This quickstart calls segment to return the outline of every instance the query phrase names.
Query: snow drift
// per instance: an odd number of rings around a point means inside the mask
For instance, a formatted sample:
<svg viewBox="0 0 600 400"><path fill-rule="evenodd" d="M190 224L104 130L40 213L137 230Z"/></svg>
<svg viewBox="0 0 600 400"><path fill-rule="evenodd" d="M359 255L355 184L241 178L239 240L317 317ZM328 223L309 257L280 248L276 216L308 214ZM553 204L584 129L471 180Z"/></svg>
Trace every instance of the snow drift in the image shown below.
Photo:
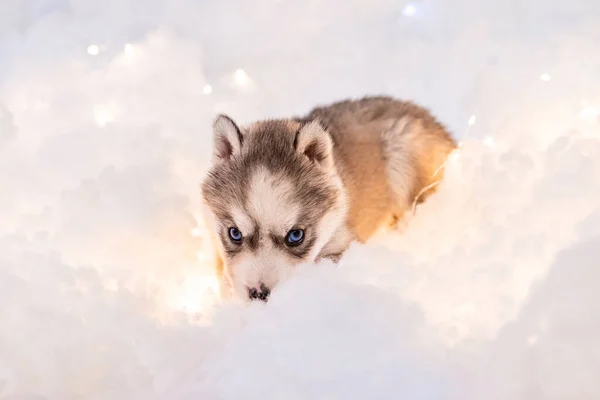
<svg viewBox="0 0 600 400"><path fill-rule="evenodd" d="M253 2L34 0L0 4L0 399L499 399L600 398L600 96L599 7L598 1L550 2L543 7L499 1L482 3L473 0L405 2L349 2L343 7L331 0L304 2L262 0ZM215 111L225 111L242 120L302 113L317 103L366 94L392 94L428 105L461 141L461 149L451 156L439 192L409 219L405 232L351 248L340 264L304 265L290 281L276 289L269 304L217 304L199 205L198 185L210 155L210 123Z"/></svg>

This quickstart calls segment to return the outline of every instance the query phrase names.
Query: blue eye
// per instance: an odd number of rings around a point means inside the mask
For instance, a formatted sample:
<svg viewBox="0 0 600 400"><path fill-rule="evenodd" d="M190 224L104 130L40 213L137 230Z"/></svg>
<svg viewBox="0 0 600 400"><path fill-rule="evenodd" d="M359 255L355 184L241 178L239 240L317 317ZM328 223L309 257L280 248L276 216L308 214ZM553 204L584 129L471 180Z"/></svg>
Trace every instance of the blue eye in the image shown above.
<svg viewBox="0 0 600 400"><path fill-rule="evenodd" d="M235 227L231 227L228 232L230 238L233 242L240 243L243 237L242 233Z"/></svg>
<svg viewBox="0 0 600 400"><path fill-rule="evenodd" d="M290 230L286 236L286 244L289 246L297 246L301 244L304 238L304 231L301 229L292 229L294 230Z"/></svg>

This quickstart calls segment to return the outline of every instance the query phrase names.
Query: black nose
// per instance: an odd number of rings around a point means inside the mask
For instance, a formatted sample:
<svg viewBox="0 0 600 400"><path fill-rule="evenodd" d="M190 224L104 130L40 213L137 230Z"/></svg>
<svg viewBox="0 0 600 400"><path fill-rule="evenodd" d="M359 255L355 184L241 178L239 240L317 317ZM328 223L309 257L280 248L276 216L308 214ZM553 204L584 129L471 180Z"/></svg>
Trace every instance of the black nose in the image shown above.
<svg viewBox="0 0 600 400"><path fill-rule="evenodd" d="M257 300L266 301L270 293L270 289L267 287L262 283L260 285L260 289L253 288L249 288L248 290L249 298L252 300Z"/></svg>

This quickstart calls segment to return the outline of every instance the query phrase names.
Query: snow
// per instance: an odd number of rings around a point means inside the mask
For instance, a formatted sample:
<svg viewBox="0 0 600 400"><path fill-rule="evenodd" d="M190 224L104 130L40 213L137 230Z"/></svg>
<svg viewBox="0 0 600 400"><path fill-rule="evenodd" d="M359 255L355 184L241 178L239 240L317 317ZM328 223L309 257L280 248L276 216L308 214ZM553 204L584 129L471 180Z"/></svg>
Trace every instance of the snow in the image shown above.
<svg viewBox="0 0 600 400"><path fill-rule="evenodd" d="M0 9L0 399L469 399L600 399L600 291L600 91L600 4L595 0L525 2L450 0L349 2L273 0L204 2L191 0L158 1L122 0L3 0ZM227 112L240 121L302 113L319 102L382 93L415 100L433 110L461 141L461 149L451 156L438 194L418 209L402 234L377 238L368 245L353 245L337 267L328 263L302 266L294 277L274 291L268 304L217 303L200 208L199 183L210 158L210 122L216 112Z"/></svg>

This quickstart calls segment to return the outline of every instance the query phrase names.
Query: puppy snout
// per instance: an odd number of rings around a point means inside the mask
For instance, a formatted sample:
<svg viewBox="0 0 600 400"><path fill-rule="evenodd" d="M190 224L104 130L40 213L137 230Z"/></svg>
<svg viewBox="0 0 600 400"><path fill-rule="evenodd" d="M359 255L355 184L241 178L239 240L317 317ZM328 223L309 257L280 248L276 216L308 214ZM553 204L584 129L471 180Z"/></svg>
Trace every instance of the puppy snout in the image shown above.
<svg viewBox="0 0 600 400"><path fill-rule="evenodd" d="M250 299L252 300L256 300L267 301L268 298L270 294L270 289L267 287L262 283L261 283L258 289L256 287L248 288L248 294Z"/></svg>

